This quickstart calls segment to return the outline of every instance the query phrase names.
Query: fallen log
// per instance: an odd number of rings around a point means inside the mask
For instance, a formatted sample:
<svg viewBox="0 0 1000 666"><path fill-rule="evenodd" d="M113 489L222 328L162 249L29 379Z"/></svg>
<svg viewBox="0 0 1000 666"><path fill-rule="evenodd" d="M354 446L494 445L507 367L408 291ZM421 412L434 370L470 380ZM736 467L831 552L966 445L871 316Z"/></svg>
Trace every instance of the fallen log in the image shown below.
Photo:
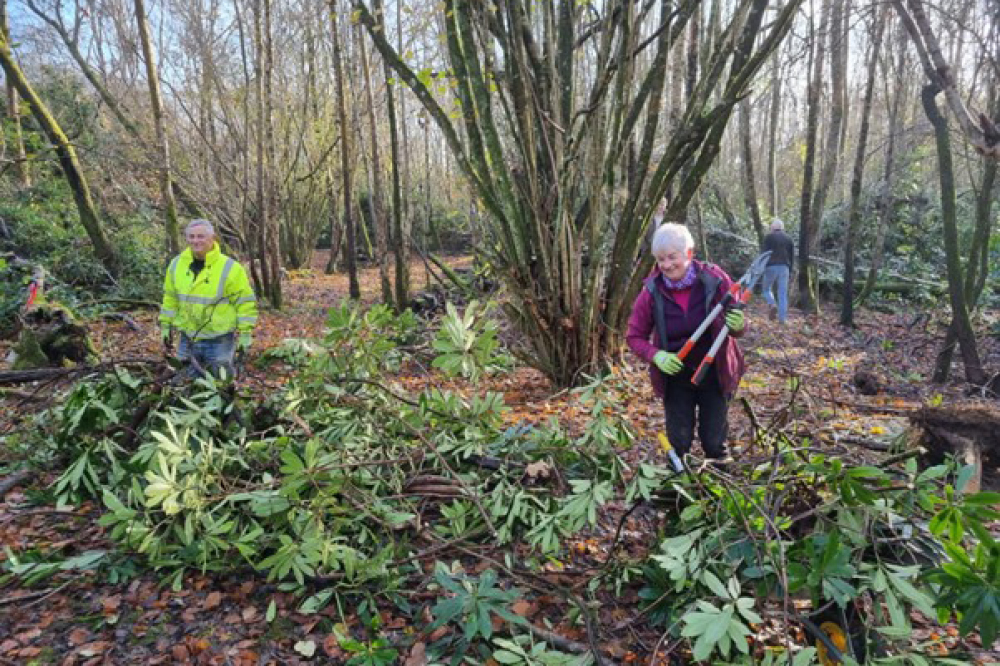
<svg viewBox="0 0 1000 666"><path fill-rule="evenodd" d="M23 384L32 382L77 377L107 372L118 366L130 366L159 365L165 362L163 358L145 357L109 361L97 364L65 367L40 368L20 370L0 371L0 385Z"/></svg>
<svg viewBox="0 0 1000 666"><path fill-rule="evenodd" d="M4 497L10 490L29 481L35 476L35 472L31 470L21 470L1 480L0 481L0 498Z"/></svg>
<svg viewBox="0 0 1000 666"><path fill-rule="evenodd" d="M1000 431L1000 407L990 402L971 402L956 404L924 407L910 416L910 420L920 439L919 443L928 451L927 460L932 464L939 464L947 454L955 455L959 460L976 468L972 478L961 491L968 493L979 492L983 485L993 488L1000 487L1000 479L996 472L1000 464L1000 439L996 433Z"/></svg>

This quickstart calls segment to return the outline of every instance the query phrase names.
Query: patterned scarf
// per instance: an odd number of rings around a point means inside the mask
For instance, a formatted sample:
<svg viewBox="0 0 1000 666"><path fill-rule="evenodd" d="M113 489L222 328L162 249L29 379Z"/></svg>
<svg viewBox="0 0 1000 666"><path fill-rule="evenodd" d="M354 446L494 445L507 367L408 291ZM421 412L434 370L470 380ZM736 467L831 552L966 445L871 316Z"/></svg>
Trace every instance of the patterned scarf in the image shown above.
<svg viewBox="0 0 1000 666"><path fill-rule="evenodd" d="M662 278L667 289L670 290L681 290L691 288L696 280L697 272L694 264L692 261L689 265L685 274L681 279L676 281L669 279L666 275L661 273Z"/></svg>

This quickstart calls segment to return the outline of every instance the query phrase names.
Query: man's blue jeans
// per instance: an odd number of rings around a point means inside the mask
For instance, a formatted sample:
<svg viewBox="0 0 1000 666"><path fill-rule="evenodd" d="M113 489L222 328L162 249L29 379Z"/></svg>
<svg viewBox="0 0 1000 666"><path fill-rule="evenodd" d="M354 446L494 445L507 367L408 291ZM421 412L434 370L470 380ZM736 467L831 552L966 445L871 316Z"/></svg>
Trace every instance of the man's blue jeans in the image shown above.
<svg viewBox="0 0 1000 666"><path fill-rule="evenodd" d="M177 355L180 360L187 361L186 374L192 378L203 376L207 371L219 379L222 375L224 369L227 376L231 379L235 375L234 359L236 337L235 333L228 333L217 337L193 341L187 335L181 334Z"/></svg>
<svg viewBox="0 0 1000 666"><path fill-rule="evenodd" d="M772 293L773 286L777 283L777 303L778 319L780 323L785 323L787 318L788 302L788 287L790 270L788 265L772 265L765 268L762 281L762 289L764 297L769 306L775 307L775 297Z"/></svg>

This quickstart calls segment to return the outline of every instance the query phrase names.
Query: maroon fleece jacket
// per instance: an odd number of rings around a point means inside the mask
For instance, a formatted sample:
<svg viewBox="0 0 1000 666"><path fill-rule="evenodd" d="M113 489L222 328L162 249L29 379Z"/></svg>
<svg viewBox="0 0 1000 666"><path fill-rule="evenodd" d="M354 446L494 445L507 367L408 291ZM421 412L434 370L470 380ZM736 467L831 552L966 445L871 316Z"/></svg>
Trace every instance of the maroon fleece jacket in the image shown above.
<svg viewBox="0 0 1000 666"><path fill-rule="evenodd" d="M731 278L717 265L694 260L697 276L686 311L673 299L663 282L660 271L656 269L644 282L643 287L636 300L629 320L626 341L631 350L650 365L650 376L656 394L662 398L666 380L664 375L652 362L653 356L663 348L676 354L709 312L724 296L733 284ZM745 362L742 351L734 338L742 335L746 329L737 333L731 333L717 354L714 364L723 393L729 398L735 393L745 369ZM724 326L724 314L716 318L684 363L692 372L697 368L712 342ZM654 298L647 287L651 284L664 295L666 307L667 342L657 339L654 310Z"/></svg>

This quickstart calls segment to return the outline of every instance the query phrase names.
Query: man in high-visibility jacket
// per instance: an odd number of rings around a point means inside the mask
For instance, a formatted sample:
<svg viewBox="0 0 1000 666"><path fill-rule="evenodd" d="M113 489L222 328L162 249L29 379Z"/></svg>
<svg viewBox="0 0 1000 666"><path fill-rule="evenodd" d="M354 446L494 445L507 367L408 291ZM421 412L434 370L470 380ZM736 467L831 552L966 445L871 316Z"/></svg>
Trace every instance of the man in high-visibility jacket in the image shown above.
<svg viewBox="0 0 1000 666"><path fill-rule="evenodd" d="M206 370L219 377L223 368L231 378L234 371L233 361L235 353L245 354L252 342L252 332L258 317L256 300L245 270L240 263L221 253L212 224L205 219L195 219L186 226L185 235L189 247L171 261L166 271L163 299L159 319L163 343L168 352L173 351L173 331L179 332L180 338L177 354L179 359L190 362L189 374L200 375Z"/></svg>

